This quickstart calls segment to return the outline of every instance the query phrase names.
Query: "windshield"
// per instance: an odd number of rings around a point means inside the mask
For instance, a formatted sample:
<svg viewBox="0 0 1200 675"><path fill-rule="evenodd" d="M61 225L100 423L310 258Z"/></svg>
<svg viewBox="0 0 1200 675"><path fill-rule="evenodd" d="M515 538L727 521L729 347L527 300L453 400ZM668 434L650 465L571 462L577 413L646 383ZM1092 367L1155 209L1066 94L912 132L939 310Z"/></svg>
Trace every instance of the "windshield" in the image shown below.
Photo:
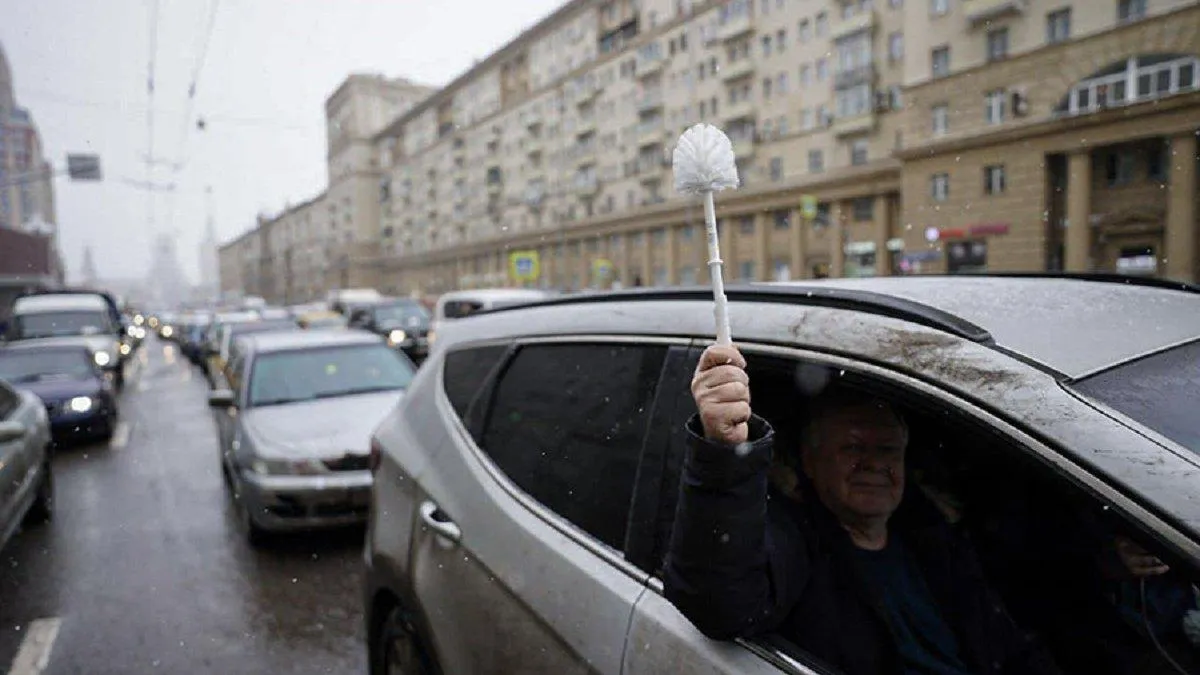
<svg viewBox="0 0 1200 675"><path fill-rule="evenodd" d="M375 310L376 322L381 325L392 324L407 326L413 326L428 323L429 315L425 308L416 303L404 303L400 304L379 306Z"/></svg>
<svg viewBox="0 0 1200 675"><path fill-rule="evenodd" d="M395 352L380 344L315 348L282 352L262 355L255 360L250 383L249 402L251 406L263 406L380 391L405 389L414 375L409 362Z"/></svg>
<svg viewBox="0 0 1200 675"><path fill-rule="evenodd" d="M82 311L62 311L20 315L14 319L15 335L20 339L102 334L108 332L109 323L107 315L102 311L84 310Z"/></svg>
<svg viewBox="0 0 1200 675"><path fill-rule="evenodd" d="M0 351L0 378L15 384L25 383L47 379L83 379L92 377L94 373L92 361L87 350L80 348L70 349L36 350L15 349Z"/></svg>
<svg viewBox="0 0 1200 675"><path fill-rule="evenodd" d="M1104 403L1196 453L1200 455L1200 418L1197 414L1200 400L1200 340L1126 364L1080 381L1074 385L1077 390Z"/></svg>

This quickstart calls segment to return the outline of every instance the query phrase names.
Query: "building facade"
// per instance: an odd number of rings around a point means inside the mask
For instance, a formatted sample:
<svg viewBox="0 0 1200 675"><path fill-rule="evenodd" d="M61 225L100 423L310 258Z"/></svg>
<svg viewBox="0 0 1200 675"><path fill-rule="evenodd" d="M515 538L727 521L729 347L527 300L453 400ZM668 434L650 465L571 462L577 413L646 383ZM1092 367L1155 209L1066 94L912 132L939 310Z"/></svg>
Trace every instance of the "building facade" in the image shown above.
<svg viewBox="0 0 1200 675"><path fill-rule="evenodd" d="M51 275L62 280L62 271L57 249L56 216L53 167L44 157L41 137L31 113L17 102L14 95L12 71L2 48L0 46L0 228L18 230L48 239L51 256Z"/></svg>
<svg viewBox="0 0 1200 675"><path fill-rule="evenodd" d="M375 138L379 131L431 93L431 89L403 79L389 79L374 75L352 75L326 100L328 177L326 190L273 216L260 216L251 230L220 247L217 253L221 289L224 295L241 293L263 297L275 302L291 304L322 298L329 289L377 284L381 240L379 183L382 175Z"/></svg>
<svg viewBox="0 0 1200 675"><path fill-rule="evenodd" d="M674 141L690 125L705 120L724 128L734 145L744 186L717 198L727 278L753 280L979 271L1109 271L1195 280L1198 274L1196 132L1200 125L1200 2L1184 0L574 0L376 133L372 144L382 175L377 187L379 256L348 260L373 276L385 293L431 292L514 283L509 256L537 257L537 285L567 288L704 283L707 278L702 212L696 202L674 194L669 161Z"/></svg>

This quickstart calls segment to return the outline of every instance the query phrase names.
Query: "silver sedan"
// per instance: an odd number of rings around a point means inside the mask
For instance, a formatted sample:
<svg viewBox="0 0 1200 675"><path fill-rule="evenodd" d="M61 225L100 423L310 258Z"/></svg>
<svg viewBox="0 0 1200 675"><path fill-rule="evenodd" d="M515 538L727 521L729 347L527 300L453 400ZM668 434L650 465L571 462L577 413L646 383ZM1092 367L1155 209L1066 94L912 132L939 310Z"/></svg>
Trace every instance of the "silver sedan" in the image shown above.
<svg viewBox="0 0 1200 675"><path fill-rule="evenodd" d="M53 503L53 479L50 448L51 442L47 412L43 403L35 394L13 388L0 379L0 550L23 523L41 522L51 519Z"/></svg>
<svg viewBox="0 0 1200 675"><path fill-rule="evenodd" d="M366 520L372 480L368 465L369 439L376 424L401 400L415 369L405 357L392 350L377 336L357 331L264 333L241 338L230 354L230 388L210 392L209 401L218 416L222 469L233 491L241 524L250 543L258 543L266 532L303 530L359 524Z"/></svg>

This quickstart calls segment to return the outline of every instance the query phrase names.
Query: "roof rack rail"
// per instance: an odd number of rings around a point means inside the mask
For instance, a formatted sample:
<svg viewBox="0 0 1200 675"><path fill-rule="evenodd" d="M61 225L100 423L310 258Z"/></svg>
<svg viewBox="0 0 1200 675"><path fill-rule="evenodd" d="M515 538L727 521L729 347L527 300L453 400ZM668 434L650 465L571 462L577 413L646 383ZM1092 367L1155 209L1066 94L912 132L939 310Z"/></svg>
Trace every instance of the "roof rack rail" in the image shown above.
<svg viewBox="0 0 1200 675"><path fill-rule="evenodd" d="M1089 281L1104 283L1115 283L1127 285L1200 293L1200 284L1150 277L1135 276L1106 272L983 272L979 273L957 273L953 275L937 275L941 276L976 277L1022 278L1041 279L1059 279Z"/></svg>
<svg viewBox="0 0 1200 675"><path fill-rule="evenodd" d="M726 286L726 296L732 302L754 302L826 307L852 310L912 322L979 343L993 343L993 338L987 330L955 315L914 301L874 292L819 285L791 285L781 286L746 284ZM532 302L498 307L481 312L477 315L491 314L525 308L567 305L617 302L673 300L703 301L712 299L712 289L705 286L689 287L642 288L561 296Z"/></svg>

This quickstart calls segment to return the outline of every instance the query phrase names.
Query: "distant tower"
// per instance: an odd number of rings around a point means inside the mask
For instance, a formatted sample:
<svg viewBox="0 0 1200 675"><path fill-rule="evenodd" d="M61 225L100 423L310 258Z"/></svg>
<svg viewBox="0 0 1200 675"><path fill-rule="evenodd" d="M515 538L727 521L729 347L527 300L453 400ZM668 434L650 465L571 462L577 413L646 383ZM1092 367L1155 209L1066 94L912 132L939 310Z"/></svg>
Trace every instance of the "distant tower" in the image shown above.
<svg viewBox="0 0 1200 675"><path fill-rule="evenodd" d="M81 275L83 284L88 287L96 286L98 281L98 276L93 256L93 252L90 243L85 248L83 256Z"/></svg>
<svg viewBox="0 0 1200 675"><path fill-rule="evenodd" d="M156 236L153 246L149 277L149 291L154 294L155 301L161 306L176 306L186 299L187 291L186 282L181 273L176 247L175 233L163 232Z"/></svg>
<svg viewBox="0 0 1200 675"><path fill-rule="evenodd" d="M204 236L201 242L199 252L199 291L202 297L209 301L215 301L219 288L219 264L218 247L212 198L212 189L210 185L206 190L206 224Z"/></svg>

